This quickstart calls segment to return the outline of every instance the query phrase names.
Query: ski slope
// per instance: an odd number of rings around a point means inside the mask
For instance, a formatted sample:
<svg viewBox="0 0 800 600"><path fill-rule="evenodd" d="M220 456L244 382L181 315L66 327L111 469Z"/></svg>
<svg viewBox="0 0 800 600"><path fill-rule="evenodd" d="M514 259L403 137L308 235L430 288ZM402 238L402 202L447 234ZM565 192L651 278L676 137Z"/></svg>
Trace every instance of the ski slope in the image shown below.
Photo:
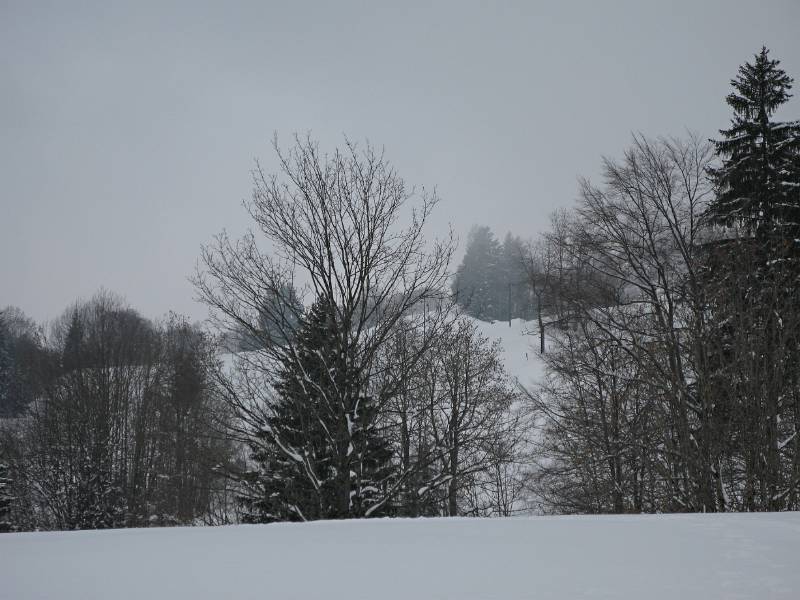
<svg viewBox="0 0 800 600"><path fill-rule="evenodd" d="M437 519L349 521L267 525L9 534L0 535L0 598L7 600L142 600L267 599L286 600L532 599L707 600L800 598L800 513L758 514L562 517L541 517L509 519Z"/></svg>
<svg viewBox="0 0 800 600"><path fill-rule="evenodd" d="M505 321L486 322L467 316L477 327L480 332L489 339L499 341L502 349L502 357L505 369L508 375L514 378L522 385L529 388L541 382L544 376L544 364L539 353L538 324L534 321L527 321L520 319Z"/></svg>

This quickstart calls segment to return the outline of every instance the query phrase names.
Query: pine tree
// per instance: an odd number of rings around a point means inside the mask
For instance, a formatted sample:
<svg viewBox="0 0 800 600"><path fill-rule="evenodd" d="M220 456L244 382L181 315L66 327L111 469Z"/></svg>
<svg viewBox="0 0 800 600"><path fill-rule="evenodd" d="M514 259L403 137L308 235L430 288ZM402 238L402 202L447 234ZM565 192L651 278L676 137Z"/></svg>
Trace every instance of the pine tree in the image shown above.
<svg viewBox="0 0 800 600"><path fill-rule="evenodd" d="M453 281L452 289L458 303L469 315L482 320L502 319L507 317L507 291L502 272L502 258L501 247L488 226L476 226L470 232L464 257Z"/></svg>
<svg viewBox="0 0 800 600"><path fill-rule="evenodd" d="M792 463L784 457L787 447L783 440L791 439L794 417L783 398L795 396L793 377L800 365L800 313L800 295L800 122L779 122L771 120L777 109L789 99L793 81L763 47L752 63L745 63L731 82L734 89L725 99L734 112L731 128L720 132L724 138L714 144L723 165L711 171L718 191L707 213L712 223L738 229L743 235L709 246L706 293L711 313L710 325L719 349L708 357L717 366L715 385L734 419L744 424L735 443L742 449L746 483L743 502L747 510L780 510L787 496L787 482L794 477L782 463Z"/></svg>
<svg viewBox="0 0 800 600"><path fill-rule="evenodd" d="M338 391L349 387L347 379L354 376L347 371L345 353L331 344L336 310L319 300L309 310L281 367L275 387L276 395L270 416L252 446L252 459L259 464L258 470L250 475L252 493L242 500L246 510L245 521L252 522L291 521L365 516L370 507L378 501L392 471L389 461L391 455L387 444L375 429L376 406L369 396L352 399L342 398ZM350 499L349 509L343 510L341 499L346 494Z"/></svg>
<svg viewBox="0 0 800 600"><path fill-rule="evenodd" d="M755 57L754 64L746 63L739 68L739 74L731 82L734 89L725 99L734 112L731 128L720 131L724 139L716 142L716 152L723 160L723 166L711 172L718 186L718 194L710 209L710 216L714 222L730 226L740 226L764 243L769 239L772 251L791 251L795 254L800 248L800 122L781 122L770 120L776 110L789 99L793 80L778 66L780 61L768 59L768 50L764 47Z"/></svg>

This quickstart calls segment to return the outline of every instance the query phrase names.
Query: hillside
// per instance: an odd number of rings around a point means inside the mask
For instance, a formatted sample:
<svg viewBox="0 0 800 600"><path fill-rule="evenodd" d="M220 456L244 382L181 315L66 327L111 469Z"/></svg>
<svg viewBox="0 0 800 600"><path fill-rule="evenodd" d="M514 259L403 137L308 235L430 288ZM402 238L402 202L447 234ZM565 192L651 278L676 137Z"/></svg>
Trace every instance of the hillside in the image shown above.
<svg viewBox="0 0 800 600"><path fill-rule="evenodd" d="M800 548L800 513L748 514L520 518L516 519L449 519L351 521L251 526L10 534L0 536L0 598L7 600L55 599L64 600L132 600L168 598L172 600L235 599L382 599L559 599L592 598L641 599L792 599L800 596L800 570L796 569Z"/></svg>
<svg viewBox="0 0 800 600"><path fill-rule="evenodd" d="M527 321L520 319L513 319L509 327L509 321L501 321L489 322L472 319L482 334L491 339L500 341L503 349L503 360L507 373L518 380L523 386L530 386L541 380L544 372L544 365L538 352L538 328L535 321Z"/></svg>
<svg viewBox="0 0 800 600"><path fill-rule="evenodd" d="M536 321L528 321L520 319L513 319L509 327L509 321L499 321L489 322L476 319L464 313L465 318L475 323L480 333L492 340L499 340L501 344L503 360L506 371L510 376L516 378L522 385L529 386L540 380L544 372L544 366L538 351L538 327ZM233 369L235 362L236 354L226 353L221 356L227 369Z"/></svg>

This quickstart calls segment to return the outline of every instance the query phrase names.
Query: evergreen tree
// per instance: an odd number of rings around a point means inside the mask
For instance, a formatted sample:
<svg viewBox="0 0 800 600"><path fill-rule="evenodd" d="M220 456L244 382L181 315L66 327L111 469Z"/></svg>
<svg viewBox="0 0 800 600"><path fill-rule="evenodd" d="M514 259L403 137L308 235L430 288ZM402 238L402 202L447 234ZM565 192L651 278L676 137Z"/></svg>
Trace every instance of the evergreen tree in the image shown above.
<svg viewBox="0 0 800 600"><path fill-rule="evenodd" d="M236 330L230 334L232 345L237 351L253 351L273 345L281 346L290 341L299 326L299 322L303 314L303 305L296 290L292 285L287 283L278 289L267 292L258 310L253 324L246 326L239 324Z"/></svg>
<svg viewBox="0 0 800 600"><path fill-rule="evenodd" d="M721 131L723 139L714 144L723 165L711 171L718 191L707 212L712 223L737 228L743 235L709 246L705 288L711 319L709 323L717 349L709 354L710 363L716 365L714 386L732 419L743 425L733 443L742 450L746 484L743 503L747 510L780 510L789 494L784 489L795 476L782 466L787 461L785 440L793 437L791 405L782 399L797 396L795 374L800 366L800 295L800 261L800 122L780 122L771 120L776 110L789 99L792 80L769 56L764 47L752 63L745 63L731 82L734 91L725 98L734 113L730 129Z"/></svg>
<svg viewBox="0 0 800 600"><path fill-rule="evenodd" d="M252 493L243 500L246 511L245 520L249 522L292 521L365 516L370 507L378 501L392 471L389 462L391 455L387 444L375 429L376 406L370 397L361 397L349 402L340 397L339 391L348 387L347 378L354 375L347 372L345 352L330 344L332 329L335 325L335 309L319 300L310 309L298 331L293 353L287 353L280 370L275 388L276 396L270 415L252 447L252 459L258 463L258 470L250 475ZM341 499L345 493L350 497L349 510L343 510Z"/></svg>
<svg viewBox="0 0 800 600"><path fill-rule="evenodd" d="M771 119L776 110L789 99L793 80L779 66L779 61L769 59L767 49L763 47L753 63L746 63L739 68L739 74L731 82L734 89L725 99L734 112L731 128L720 131L724 139L715 142L717 155L723 158L723 166L712 171L718 187L718 194L710 209L713 222L730 226L740 226L762 242L770 241L771 250L796 254L800 247L800 122L778 122Z"/></svg>
<svg viewBox="0 0 800 600"><path fill-rule="evenodd" d="M20 310L13 307L8 307L0 312L0 417L17 417L22 415L40 391L43 382L46 378L47 354L41 344L36 326Z"/></svg>
<svg viewBox="0 0 800 600"><path fill-rule="evenodd" d="M65 372L80 368L84 366L83 353L84 339L85 335L83 322L77 309L74 309L71 315L62 353L62 367Z"/></svg>
<svg viewBox="0 0 800 600"><path fill-rule="evenodd" d="M451 288L456 297L458 303L469 315L482 320L493 320L507 317L507 291L502 272L502 256L501 247L488 226L476 226L470 232L464 257L461 264L458 268Z"/></svg>
<svg viewBox="0 0 800 600"><path fill-rule="evenodd" d="M523 258L524 253L522 240L508 232L505 237L501 249L501 273L507 296L506 314L501 318L527 318L530 307L528 280Z"/></svg>

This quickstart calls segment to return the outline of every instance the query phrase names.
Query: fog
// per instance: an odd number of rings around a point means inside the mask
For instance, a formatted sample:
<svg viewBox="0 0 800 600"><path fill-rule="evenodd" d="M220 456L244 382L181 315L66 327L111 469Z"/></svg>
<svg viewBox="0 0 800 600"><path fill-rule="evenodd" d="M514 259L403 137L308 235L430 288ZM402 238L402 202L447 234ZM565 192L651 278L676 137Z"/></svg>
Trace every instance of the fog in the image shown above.
<svg viewBox="0 0 800 600"><path fill-rule="evenodd" d="M738 66L766 44L788 73L800 74L800 3L786 2L648 2L480 3L476 2L398 3L347 2L327 3L133 3L129 5L2 2L0 14L0 306L17 305L37 320L53 318L78 297L88 297L101 287L118 292L149 318L174 310L200 319L206 314L187 279L198 259L200 246L223 228L239 234L250 225L240 202L250 194L250 172L257 157L267 172L277 169L270 143L274 131L285 145L294 132L309 132L328 150L343 142L345 136L379 145L409 185L436 187L443 201L432 220L432 235L452 229L463 238L475 222L527 237L544 228L550 211L574 201L578 175L597 177L603 155L619 155L635 131L650 135L680 135L688 129L710 138L729 123L730 108L723 101ZM780 119L798 118L796 101Z"/></svg>

